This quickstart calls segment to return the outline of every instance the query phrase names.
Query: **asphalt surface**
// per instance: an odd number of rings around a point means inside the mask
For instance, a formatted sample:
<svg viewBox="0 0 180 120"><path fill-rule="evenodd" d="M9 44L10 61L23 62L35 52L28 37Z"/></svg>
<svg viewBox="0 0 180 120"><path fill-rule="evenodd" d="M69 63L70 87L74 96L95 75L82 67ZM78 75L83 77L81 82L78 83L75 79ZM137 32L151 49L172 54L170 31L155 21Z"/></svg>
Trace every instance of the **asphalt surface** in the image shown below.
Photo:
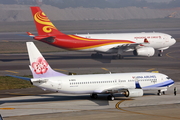
<svg viewBox="0 0 180 120"><path fill-rule="evenodd" d="M158 57L157 52L156 53L153 57L138 57L134 56L131 52L129 53L125 53L124 55L124 59L118 60L120 59L112 59L112 55L106 55L101 59L93 59L90 57L91 53L68 52L54 53L45 53L43 54L45 58L53 69L63 73L68 74L68 72L73 72L79 74L85 74L104 73L111 72L115 73L122 72L132 72L153 71L158 71L167 75L176 81L180 81L179 73L180 69L180 64L179 60L180 60L179 54L180 50L179 48L180 46L180 42L177 42L175 45L164 51L164 53L163 57ZM1 54L0 57L0 75L3 76L7 74L20 75L31 75L31 73L28 66L29 65L29 61L28 56L27 54Z"/></svg>
<svg viewBox="0 0 180 120"><path fill-rule="evenodd" d="M71 120L69 119L78 120L93 120L91 119L100 120L110 120L108 119L117 120L121 119L136 120L157 120L161 119L166 120L175 120L180 119L180 113L179 115L180 105L180 96L178 93L175 97L173 94L173 87L170 87L166 93L166 95L158 96L156 94L157 91L145 91L144 96L135 98L127 98L117 95L114 101L106 101L106 95L99 95L98 99L96 100L90 98L89 95L83 94L65 94L57 93L45 94L35 95L31 94L31 95L22 96L6 98L0 98L0 112L4 118L4 120ZM180 90L180 83L176 83L175 86Z"/></svg>
<svg viewBox="0 0 180 120"><path fill-rule="evenodd" d="M27 119L27 120L34 119L32 120L38 119L55 120L60 118L65 119L83 119L87 118L102 119L117 119L121 118L126 119L150 119L154 120L159 119L169 120L174 119L180 119L179 114L176 112L180 109L174 106L179 106L179 97L175 102L165 103L165 105L151 103L153 104L147 104L141 107L140 108L142 101L138 101L138 105L131 106L132 103L128 103L130 108L126 108L126 111L117 111L114 107L118 101L112 102L111 107L104 108L103 111L98 109L99 107L95 109L90 108L96 106L86 101L86 99L89 99L89 95L85 95L67 98L66 95L63 98L65 103L61 103L59 100L63 95L58 96L56 95L51 95L51 97L44 100L42 94L48 94L51 92L45 91L40 90L42 89L36 88L21 89L13 90L6 90L0 91L0 97L3 102L0 107L14 108L14 104L20 104L24 98L30 99L26 103L31 105L35 102L37 106L41 102L48 104L55 101L59 101L57 104L63 104L66 106L58 106L65 108L65 112L55 110L59 108L53 108L49 111L43 112L32 113L32 115L13 115L13 117L8 117L8 112L4 113L6 116L5 120L16 120ZM167 75L172 78L176 83L180 82L180 55L180 44L179 40L180 36L179 34L180 29L159 29L159 31L156 29L157 32L162 32L170 34L176 39L177 39L177 43L168 49L163 52L163 57L158 57L157 53L152 57L137 57L132 55L132 53L124 53L124 59L119 60L117 59L112 59L112 55L106 55L101 59L93 59L90 57L91 53L77 52L72 52L46 53L42 53L52 68L60 72L68 74L69 72L73 72L79 74L91 74L112 72L114 73L152 71L158 71ZM31 75L28 65L29 65L29 60L27 54L0 54L0 75L3 76L7 74L16 75ZM20 35L18 39L13 39L18 33L1 33L0 36L1 40L19 40L28 41L31 39L26 39ZM23 106L29 109L15 108L21 110L20 112L25 110L32 111L38 108L43 111L45 110L40 108L43 107L40 105L39 107L29 108L29 106ZM141 31L146 32L150 32L150 30L119 30L122 32L137 32ZM82 101L84 104L79 106L84 106L82 110L74 111L74 109L71 111L72 108L78 108L78 106ZM20 99L20 101L12 101L7 106L3 106L9 102L5 102L9 99ZM170 93L167 94L171 96L167 96L161 100L172 98L172 89ZM31 96L40 96L42 99L41 99L31 98ZM128 112L127 111L138 111L143 114ZM98 103L104 103L105 99L102 98ZM154 101L159 99L153 96ZM17 113L9 110L9 114L12 113ZM147 103L151 101L151 97L148 98L150 99ZM125 98L119 98L120 101ZM143 115L150 113L152 115ZM72 100L76 100L75 104ZM70 100L70 104L66 102ZM72 105L77 104L77 107ZM155 96L155 94L149 94ZM142 100L139 97L138 100ZM31 101L32 99L36 101ZM159 114L160 116L156 115ZM160 103L160 101L157 102Z"/></svg>

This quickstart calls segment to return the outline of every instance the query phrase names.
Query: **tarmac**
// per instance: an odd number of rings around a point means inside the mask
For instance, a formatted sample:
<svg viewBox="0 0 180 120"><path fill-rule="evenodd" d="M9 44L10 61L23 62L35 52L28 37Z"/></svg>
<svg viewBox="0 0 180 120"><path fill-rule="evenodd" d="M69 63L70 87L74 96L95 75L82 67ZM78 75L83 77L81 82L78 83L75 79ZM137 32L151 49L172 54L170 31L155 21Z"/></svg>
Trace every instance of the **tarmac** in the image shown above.
<svg viewBox="0 0 180 120"><path fill-rule="evenodd" d="M179 115L180 105L180 94L174 95L173 92L175 86L180 91L180 82L176 82L174 86L169 88L165 95L159 96L156 95L157 91L145 91L144 96L135 98L127 98L120 96L116 95L115 101L110 101L106 100L106 95L100 95L98 99L94 100L95 99L90 99L89 95L83 94L64 94L56 93L33 95L22 96L16 97L9 97L0 99L0 114L3 116L4 120L61 120L65 120L69 119L78 120L101 119L105 120L109 119L116 120L122 119L135 120L139 120L143 119L150 120L162 119L165 120L180 119L180 113ZM18 95L18 93L13 93L14 95ZM176 92L179 93L179 91Z"/></svg>
<svg viewBox="0 0 180 120"><path fill-rule="evenodd" d="M124 54L125 59L121 60L116 60L112 59L112 55L104 55L103 59L91 59L90 55L91 53L66 52L56 53L42 53L53 69L57 71L62 72L66 74L69 72L74 72L78 74L90 74L105 73L109 72L116 73L148 71L158 71L162 73L167 75L175 81L175 85L169 88L165 95L157 96L157 91L145 91L144 96L135 98L126 98L120 95L116 95L115 101L107 101L107 95L100 95L97 100L92 99L86 94L68 94L54 93L47 91L43 91L40 89L35 87L33 88L10 90L0 90L0 113L5 120L76 120L110 120L108 119L115 120L123 119L134 120L157 120L161 119L166 120L173 120L180 119L180 113L179 115L180 107L180 79L179 75L180 71L180 56L179 58L180 49L179 51L180 44L179 40L178 40L176 44L172 46L168 49L164 51L164 57L157 57L157 53L152 57L138 57L134 56L130 53ZM31 73L28 67L29 63L28 54L0 54L0 75L5 76L6 74L19 75L19 76L26 75L30 75ZM176 39L180 38L179 33L180 29L165 29L164 31L158 30L172 35ZM14 40L14 36L6 37L9 35L0 34L1 38L4 40ZM178 91L176 96L174 96L173 91L174 87L177 87ZM17 40L24 40L24 38L17 38ZM16 33L13 35L16 36Z"/></svg>

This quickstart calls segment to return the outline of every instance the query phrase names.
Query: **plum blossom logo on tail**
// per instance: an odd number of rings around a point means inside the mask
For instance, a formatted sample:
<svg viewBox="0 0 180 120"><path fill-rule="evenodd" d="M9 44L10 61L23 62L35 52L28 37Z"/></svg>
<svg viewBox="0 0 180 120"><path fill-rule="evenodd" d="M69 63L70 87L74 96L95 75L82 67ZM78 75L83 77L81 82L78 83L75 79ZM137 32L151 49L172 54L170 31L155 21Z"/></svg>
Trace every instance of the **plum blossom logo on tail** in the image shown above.
<svg viewBox="0 0 180 120"><path fill-rule="evenodd" d="M36 62L33 62L32 64L32 68L33 68L35 73L38 74L43 74L47 72L48 68L47 69L48 65L48 62L47 64L46 59L45 61L43 57L39 57Z"/></svg>

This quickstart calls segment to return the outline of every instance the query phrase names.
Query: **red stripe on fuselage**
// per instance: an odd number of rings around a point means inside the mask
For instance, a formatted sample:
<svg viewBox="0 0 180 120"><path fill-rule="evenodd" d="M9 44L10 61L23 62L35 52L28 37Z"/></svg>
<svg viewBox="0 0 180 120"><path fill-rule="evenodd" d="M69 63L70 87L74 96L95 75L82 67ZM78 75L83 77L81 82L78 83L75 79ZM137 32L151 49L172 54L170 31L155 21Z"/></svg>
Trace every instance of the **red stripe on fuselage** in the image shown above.
<svg viewBox="0 0 180 120"><path fill-rule="evenodd" d="M47 43L53 45L54 45L54 46L66 49L73 50L79 50L92 48L99 47L106 45L119 44L125 44L134 43L134 42L127 40L118 40L102 39L94 39L84 38L79 36L73 35L58 35L60 36L56 36L55 39L56 39L55 42L51 43Z"/></svg>

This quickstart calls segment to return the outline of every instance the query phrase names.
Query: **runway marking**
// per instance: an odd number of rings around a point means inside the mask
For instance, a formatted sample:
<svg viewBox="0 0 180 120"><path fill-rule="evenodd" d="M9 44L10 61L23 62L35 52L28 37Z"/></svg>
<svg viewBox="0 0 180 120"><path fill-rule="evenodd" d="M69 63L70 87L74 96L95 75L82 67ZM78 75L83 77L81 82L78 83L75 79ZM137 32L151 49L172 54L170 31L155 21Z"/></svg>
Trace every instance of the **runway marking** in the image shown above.
<svg viewBox="0 0 180 120"><path fill-rule="evenodd" d="M145 71L151 71L156 69L154 68L152 68Z"/></svg>
<svg viewBox="0 0 180 120"><path fill-rule="evenodd" d="M53 69L58 71L69 72L67 70L57 69Z"/></svg>
<svg viewBox="0 0 180 120"><path fill-rule="evenodd" d="M12 110L16 108L14 108L0 108L2 110Z"/></svg>
<svg viewBox="0 0 180 120"><path fill-rule="evenodd" d="M176 59L178 59L169 55L169 54L179 51L179 50L175 51L174 51L166 53L166 56L170 58ZM178 60L180 60L179 58Z"/></svg>
<svg viewBox="0 0 180 120"><path fill-rule="evenodd" d="M17 104L18 105L12 105L14 106L18 106L29 105L33 105L38 104L38 105L42 104L51 103L55 103L62 102L60 103L65 102L63 103L72 102L70 101L55 101L51 102L53 101L47 101L49 102L44 103L46 102L42 103L36 102L38 103L34 102L36 103L27 103L23 104L23 102L21 105ZM85 101L83 100L72 100L75 101ZM79 110L77 109L71 109L74 110ZM39 99L38 97L37 99ZM17 109L17 108L16 107L16 109ZM62 109L62 108L61 107L61 109Z"/></svg>
<svg viewBox="0 0 180 120"><path fill-rule="evenodd" d="M15 73L16 73L16 74L20 72L11 71L9 70L5 70L6 72Z"/></svg>
<svg viewBox="0 0 180 120"><path fill-rule="evenodd" d="M106 71L110 71L106 68L100 68Z"/></svg>
<svg viewBox="0 0 180 120"><path fill-rule="evenodd" d="M8 93L11 95L15 95L28 96L35 96L37 94L24 94L12 93Z"/></svg>
<svg viewBox="0 0 180 120"><path fill-rule="evenodd" d="M168 116L160 115L151 114L138 112L126 110L120 107L120 104L125 101L128 101L126 100L122 100L120 101L115 105L116 109L126 112L135 114L146 115L150 116L161 117L169 118L173 119L171 118L176 119L180 119L179 117L172 117Z"/></svg>
<svg viewBox="0 0 180 120"><path fill-rule="evenodd" d="M0 40L3 42L10 42L7 40Z"/></svg>

